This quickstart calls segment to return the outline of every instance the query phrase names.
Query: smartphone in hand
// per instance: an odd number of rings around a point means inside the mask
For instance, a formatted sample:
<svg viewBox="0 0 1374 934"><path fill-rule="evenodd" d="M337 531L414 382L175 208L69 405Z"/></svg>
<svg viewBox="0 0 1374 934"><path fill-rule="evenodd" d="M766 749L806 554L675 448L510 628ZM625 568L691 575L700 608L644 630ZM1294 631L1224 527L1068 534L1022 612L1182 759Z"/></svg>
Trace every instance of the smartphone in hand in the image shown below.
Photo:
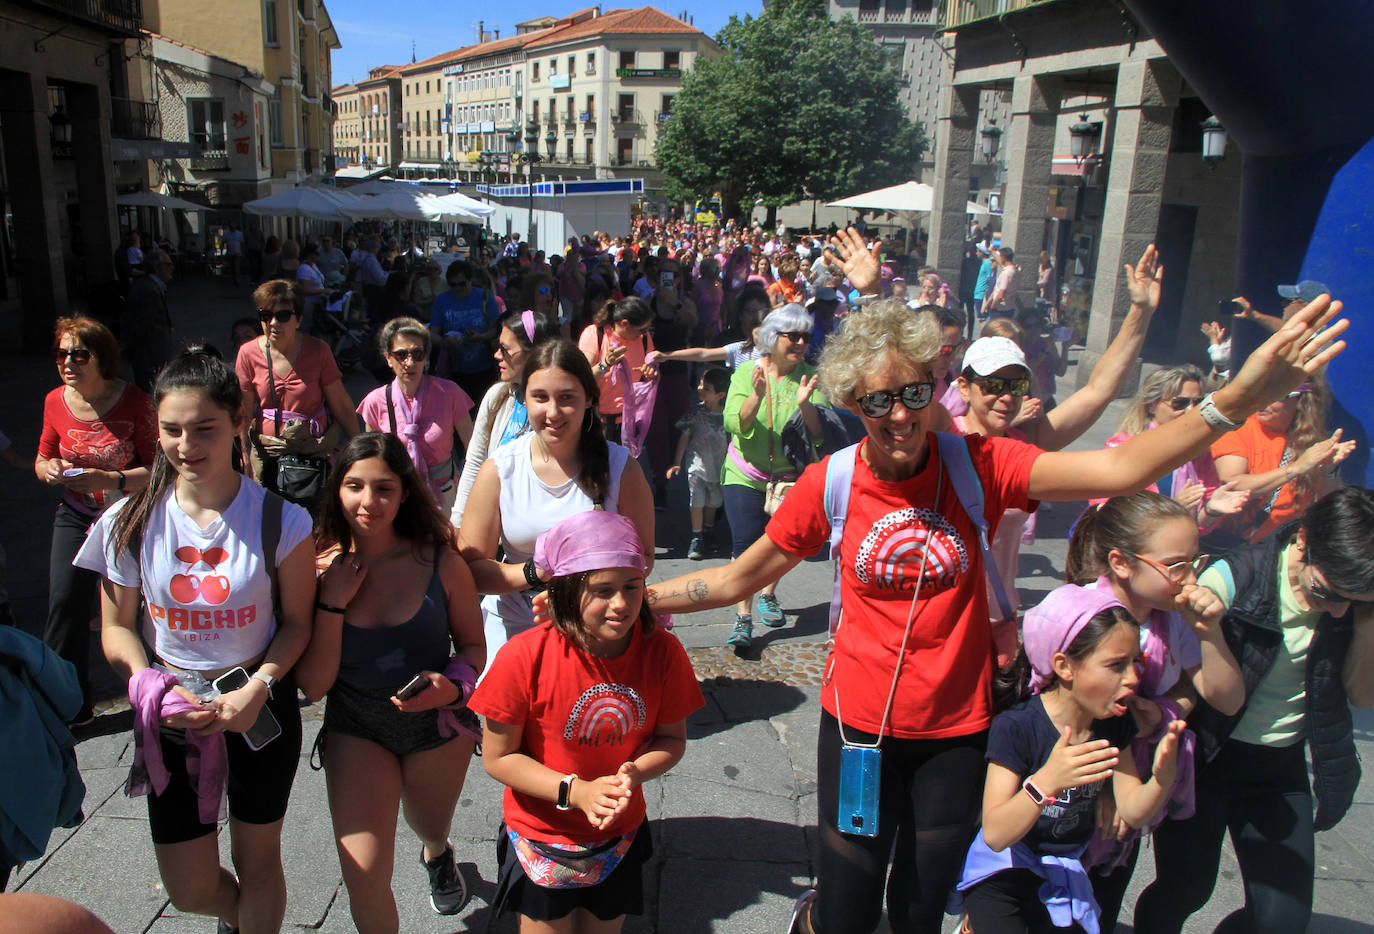
<svg viewBox="0 0 1374 934"><path fill-rule="evenodd" d="M429 680L422 674L417 674L394 694L398 699L404 701L413 698L430 686Z"/></svg>
<svg viewBox="0 0 1374 934"><path fill-rule="evenodd" d="M252 727L242 734L247 745L254 751L259 750L281 735L283 730L275 715L269 707L264 705ZM228 671L213 682L215 688L221 695L246 686L251 679L243 667L239 666Z"/></svg>

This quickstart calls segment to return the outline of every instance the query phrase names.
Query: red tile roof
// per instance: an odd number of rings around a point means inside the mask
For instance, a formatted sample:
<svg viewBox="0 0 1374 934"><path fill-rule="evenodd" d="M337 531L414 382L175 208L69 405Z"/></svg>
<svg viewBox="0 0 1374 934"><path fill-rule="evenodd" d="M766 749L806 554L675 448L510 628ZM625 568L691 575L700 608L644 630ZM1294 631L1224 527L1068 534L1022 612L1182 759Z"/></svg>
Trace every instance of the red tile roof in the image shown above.
<svg viewBox="0 0 1374 934"><path fill-rule="evenodd" d="M586 38L600 36L652 34L674 34L704 36L697 28L650 6L633 9L618 9L609 11L602 15L567 26L555 27L527 45L530 49Z"/></svg>

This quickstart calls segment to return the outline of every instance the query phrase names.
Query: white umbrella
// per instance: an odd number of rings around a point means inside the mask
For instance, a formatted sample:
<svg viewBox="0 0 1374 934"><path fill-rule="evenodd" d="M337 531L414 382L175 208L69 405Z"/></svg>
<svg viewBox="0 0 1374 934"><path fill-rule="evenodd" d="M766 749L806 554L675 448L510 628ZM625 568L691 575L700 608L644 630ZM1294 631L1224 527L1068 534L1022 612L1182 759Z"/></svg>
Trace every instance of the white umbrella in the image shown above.
<svg viewBox="0 0 1374 934"><path fill-rule="evenodd" d="M441 211L441 220L448 222L459 222L480 223L482 219L494 213L495 207L458 192L434 197L435 206Z"/></svg>
<svg viewBox="0 0 1374 934"><path fill-rule="evenodd" d="M298 187L286 190L266 197L245 203L242 208L248 213L267 216L301 216L317 220L340 221L346 219L342 212L345 202L339 191L326 193L320 188ZM347 196L352 201L363 200Z"/></svg>
<svg viewBox="0 0 1374 934"><path fill-rule="evenodd" d="M830 202L827 206L863 210L876 210L898 212L928 213L932 210L934 199L934 189L929 185L914 181L858 194L841 200ZM987 213L987 208L970 201L966 203L966 213L972 214Z"/></svg>
<svg viewBox="0 0 1374 934"><path fill-rule="evenodd" d="M117 204L123 206L130 206L164 208L200 212L210 210L207 206L198 204L149 190L142 190L137 192L121 195L117 199Z"/></svg>
<svg viewBox="0 0 1374 934"><path fill-rule="evenodd" d="M412 190L393 189L385 193L358 199L357 204L341 207L341 213L352 219L374 219L430 222L439 219L443 209L436 202L440 199Z"/></svg>

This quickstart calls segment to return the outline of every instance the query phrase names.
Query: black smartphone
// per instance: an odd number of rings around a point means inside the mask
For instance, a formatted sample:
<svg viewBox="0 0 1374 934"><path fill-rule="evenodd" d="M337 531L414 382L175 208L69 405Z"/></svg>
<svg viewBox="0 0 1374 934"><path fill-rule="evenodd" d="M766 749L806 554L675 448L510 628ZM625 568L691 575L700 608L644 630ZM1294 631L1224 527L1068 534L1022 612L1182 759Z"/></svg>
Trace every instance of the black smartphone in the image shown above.
<svg viewBox="0 0 1374 934"><path fill-rule="evenodd" d="M256 752L281 735L283 731L279 722L270 708L264 705L252 727L242 734L248 747ZM212 682L221 695L246 686L250 679L244 668L237 666Z"/></svg>
<svg viewBox="0 0 1374 934"><path fill-rule="evenodd" d="M417 674L394 694L398 699L404 701L416 696L424 690L429 687L430 683L426 677L422 674Z"/></svg>
<svg viewBox="0 0 1374 934"><path fill-rule="evenodd" d="M1224 320L1243 311L1242 307L1239 303L1232 300L1222 300L1218 302L1218 314Z"/></svg>

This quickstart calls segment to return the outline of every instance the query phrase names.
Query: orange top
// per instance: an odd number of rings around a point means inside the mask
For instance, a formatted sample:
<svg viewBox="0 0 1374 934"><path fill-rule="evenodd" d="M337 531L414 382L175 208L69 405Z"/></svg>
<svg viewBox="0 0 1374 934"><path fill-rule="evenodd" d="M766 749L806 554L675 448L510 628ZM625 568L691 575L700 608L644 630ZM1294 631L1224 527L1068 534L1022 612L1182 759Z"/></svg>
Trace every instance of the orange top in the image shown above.
<svg viewBox="0 0 1374 934"><path fill-rule="evenodd" d="M1227 434L1213 444L1210 450L1215 461L1226 455L1244 457L1247 462L1246 473L1259 474L1279 469L1287 441L1286 435L1269 431L1259 421L1257 415L1251 415L1240 428ZM1272 508L1263 523L1255 524L1261 510L1272 494L1252 498L1250 504L1238 519L1235 527L1237 532L1253 542L1265 538L1279 526L1303 513L1310 504L1310 494L1297 501L1290 483L1285 483L1279 489Z"/></svg>

